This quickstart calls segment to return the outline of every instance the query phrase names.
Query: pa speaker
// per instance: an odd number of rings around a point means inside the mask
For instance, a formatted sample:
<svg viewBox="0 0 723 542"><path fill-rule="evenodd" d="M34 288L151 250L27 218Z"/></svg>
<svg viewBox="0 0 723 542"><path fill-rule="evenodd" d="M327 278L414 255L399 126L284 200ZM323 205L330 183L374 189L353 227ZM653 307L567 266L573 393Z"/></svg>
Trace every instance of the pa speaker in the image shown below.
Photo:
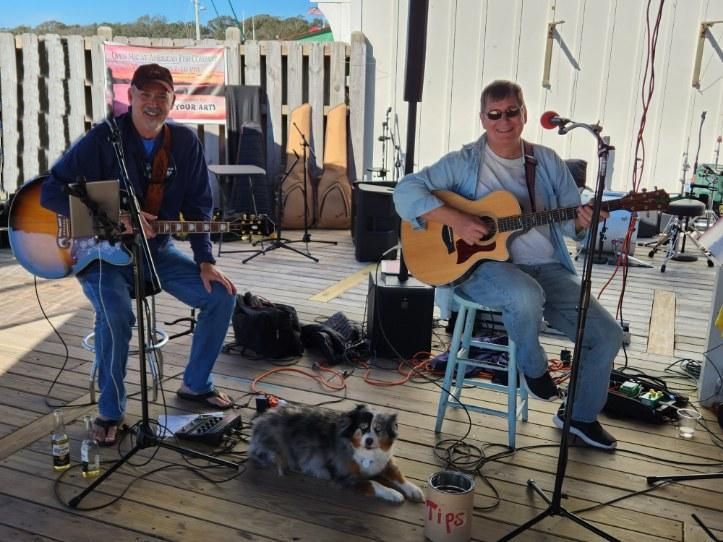
<svg viewBox="0 0 723 542"><path fill-rule="evenodd" d="M352 235L355 246L355 257L359 262L378 261L386 251L397 244L399 235L400 220L394 207L393 198L393 188L376 183L356 183L352 196ZM396 251L392 251L383 257L389 259L396 259Z"/></svg>
<svg viewBox="0 0 723 542"><path fill-rule="evenodd" d="M371 340L371 353L380 357L397 357L397 355L408 358L419 352L430 352L431 345L434 299L434 288L423 284L413 278L401 283L395 275L382 275L376 279L370 273L367 305L368 309L368 333Z"/></svg>
<svg viewBox="0 0 723 542"><path fill-rule="evenodd" d="M422 102L422 94L425 64L428 11L428 0L410 0L407 33L407 43L404 96L404 100L408 102Z"/></svg>

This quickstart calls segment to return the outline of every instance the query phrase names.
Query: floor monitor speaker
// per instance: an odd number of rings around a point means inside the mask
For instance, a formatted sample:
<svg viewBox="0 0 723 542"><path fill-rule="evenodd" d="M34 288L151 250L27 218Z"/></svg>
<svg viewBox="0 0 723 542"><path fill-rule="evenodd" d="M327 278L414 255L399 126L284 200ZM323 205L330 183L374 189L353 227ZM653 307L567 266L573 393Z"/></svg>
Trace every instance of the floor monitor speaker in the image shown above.
<svg viewBox="0 0 723 542"><path fill-rule="evenodd" d="M401 284L396 275L381 275L376 277L370 273L367 305L368 309L368 333L371 340L371 354L381 357L397 357L397 355L408 358L419 352L429 352L431 348L432 327L434 303L434 288L411 278Z"/></svg>
<svg viewBox="0 0 723 542"><path fill-rule="evenodd" d="M380 183L358 183L354 186L352 212L352 235L355 246L355 257L359 262L378 261L386 251L398 243L400 224L400 220L395 210L393 200L393 187L385 186ZM396 251L392 251L384 256L387 260L396 258Z"/></svg>

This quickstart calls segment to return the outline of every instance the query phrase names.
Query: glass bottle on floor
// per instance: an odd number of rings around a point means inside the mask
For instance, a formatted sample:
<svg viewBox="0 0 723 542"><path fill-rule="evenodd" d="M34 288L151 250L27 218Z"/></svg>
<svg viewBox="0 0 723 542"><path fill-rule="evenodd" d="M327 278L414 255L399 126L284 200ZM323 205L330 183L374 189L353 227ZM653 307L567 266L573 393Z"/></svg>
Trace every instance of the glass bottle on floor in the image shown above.
<svg viewBox="0 0 723 542"><path fill-rule="evenodd" d="M65 426L63 414L61 410L54 410L54 428L51 437L51 442L53 461L53 467L55 471L64 471L70 467L70 451L69 438Z"/></svg>
<svg viewBox="0 0 723 542"><path fill-rule="evenodd" d="M100 454L99 445L93 436L93 424L91 416L87 415L83 418L86 434L86 438L82 441L81 448L81 473L84 478L91 478L100 475Z"/></svg>

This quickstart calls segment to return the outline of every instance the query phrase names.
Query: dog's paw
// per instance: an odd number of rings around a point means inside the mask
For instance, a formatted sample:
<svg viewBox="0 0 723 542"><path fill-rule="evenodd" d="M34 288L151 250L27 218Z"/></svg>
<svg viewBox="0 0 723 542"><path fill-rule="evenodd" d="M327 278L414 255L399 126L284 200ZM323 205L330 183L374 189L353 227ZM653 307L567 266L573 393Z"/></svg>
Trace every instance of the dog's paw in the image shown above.
<svg viewBox="0 0 723 542"><path fill-rule="evenodd" d="M415 502L424 502L424 494L422 490L416 485L408 481L405 481L400 488L405 497L409 500Z"/></svg>
<svg viewBox="0 0 723 542"><path fill-rule="evenodd" d="M396 490L379 483L375 481L371 481L374 489L374 495L387 501L395 503L400 503L404 502L404 495L400 492Z"/></svg>

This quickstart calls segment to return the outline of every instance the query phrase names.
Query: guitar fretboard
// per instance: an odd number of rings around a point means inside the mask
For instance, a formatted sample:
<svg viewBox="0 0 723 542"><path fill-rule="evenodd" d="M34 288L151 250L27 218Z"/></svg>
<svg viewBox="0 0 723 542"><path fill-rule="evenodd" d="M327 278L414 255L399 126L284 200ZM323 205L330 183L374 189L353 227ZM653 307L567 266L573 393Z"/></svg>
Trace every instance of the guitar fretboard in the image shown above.
<svg viewBox="0 0 723 542"><path fill-rule="evenodd" d="M526 230L533 227L570 220L576 218L576 211L578 206L531 213L504 217L497 220L497 231L502 232L522 230ZM602 202L601 209L608 211L614 211L622 208L621 200L613 200L611 201Z"/></svg>
<svg viewBox="0 0 723 542"><path fill-rule="evenodd" d="M222 233L230 231L229 222L216 222L194 221L157 221L153 223L154 229L157 233L165 233L169 234L176 233Z"/></svg>

